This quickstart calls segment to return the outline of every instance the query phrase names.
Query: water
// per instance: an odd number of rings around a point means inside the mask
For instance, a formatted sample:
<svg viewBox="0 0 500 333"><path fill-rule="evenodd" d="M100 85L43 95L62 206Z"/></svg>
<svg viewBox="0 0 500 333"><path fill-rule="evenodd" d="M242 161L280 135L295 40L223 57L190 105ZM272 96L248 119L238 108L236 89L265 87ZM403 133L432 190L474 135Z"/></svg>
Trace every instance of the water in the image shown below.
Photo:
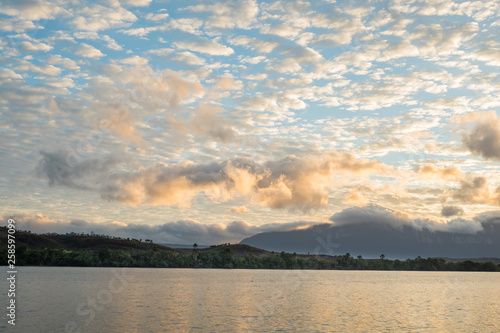
<svg viewBox="0 0 500 333"><path fill-rule="evenodd" d="M428 272L253 270L106 268L19 267L18 271L16 303L17 307L16 327L9 326L5 320L0 323L0 331L11 332L232 332L386 332L500 332L500 274L483 272ZM4 278L0 284L3 295L8 288ZM3 296L3 304L7 304Z"/></svg>

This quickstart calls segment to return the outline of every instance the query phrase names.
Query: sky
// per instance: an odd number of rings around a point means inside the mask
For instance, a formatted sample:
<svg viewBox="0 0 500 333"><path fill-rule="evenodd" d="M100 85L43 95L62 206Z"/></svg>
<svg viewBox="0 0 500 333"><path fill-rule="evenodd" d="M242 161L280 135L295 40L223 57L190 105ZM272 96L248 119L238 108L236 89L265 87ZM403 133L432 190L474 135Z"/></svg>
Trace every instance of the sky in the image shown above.
<svg viewBox="0 0 500 333"><path fill-rule="evenodd" d="M18 228L41 232L91 232L150 238L159 243L208 244L237 241L260 232L301 229L319 223L336 223L333 217L357 208L368 221L373 207L380 207L400 219L427 223L430 229L477 231L477 221L497 214L500 203L500 38L500 4L495 1L407 0L403 1L181 1L119 0L85 1L5 0L0 8L0 201L0 216L17 218Z"/></svg>

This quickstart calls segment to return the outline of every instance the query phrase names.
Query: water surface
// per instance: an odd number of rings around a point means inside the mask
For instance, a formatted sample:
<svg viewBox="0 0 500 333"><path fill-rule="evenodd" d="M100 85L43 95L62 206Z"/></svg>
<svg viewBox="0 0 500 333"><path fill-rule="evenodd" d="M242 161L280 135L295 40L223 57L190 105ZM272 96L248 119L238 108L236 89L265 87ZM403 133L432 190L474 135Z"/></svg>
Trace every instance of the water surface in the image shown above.
<svg viewBox="0 0 500 333"><path fill-rule="evenodd" d="M500 332L500 274L484 272L407 272L385 271L245 270L185 269L35 267L20 267L18 271L17 292L17 324L14 329L4 321L0 325L0 331L17 332L239 332L361 332L387 331L408 332ZM2 280L0 286L4 292L8 285Z"/></svg>

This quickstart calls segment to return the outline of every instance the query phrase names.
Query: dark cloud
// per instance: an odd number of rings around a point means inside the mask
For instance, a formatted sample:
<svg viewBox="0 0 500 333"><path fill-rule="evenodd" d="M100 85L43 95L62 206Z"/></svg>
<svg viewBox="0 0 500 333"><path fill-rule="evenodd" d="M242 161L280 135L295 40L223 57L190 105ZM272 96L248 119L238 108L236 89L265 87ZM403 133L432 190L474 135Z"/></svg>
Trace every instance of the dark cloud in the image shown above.
<svg viewBox="0 0 500 333"><path fill-rule="evenodd" d="M164 223L159 225L129 224L117 221L106 223L93 223L82 220L73 220L69 221L59 220L40 214L14 214L8 218L14 218L19 229L40 233L48 233L52 232L61 233L73 232L80 233L95 233L130 238L152 239L157 243L190 244L196 242L200 244L213 244L231 242L238 242L242 239L262 232L277 231L288 231L312 225L315 223L302 221L287 223L272 223L259 226L255 226L243 221L233 221L226 225L219 223L206 224L193 220L182 220Z"/></svg>
<svg viewBox="0 0 500 333"><path fill-rule="evenodd" d="M375 204L372 204L361 207L353 207L345 209L331 216L330 219L335 225L339 226L353 224L367 223L367 222L375 224L388 224L400 227L410 222L402 216L398 216L398 212Z"/></svg>
<svg viewBox="0 0 500 333"><path fill-rule="evenodd" d="M444 206L442 209L441 214L442 216L447 217L458 215L462 215L464 212L462 208L457 206Z"/></svg>
<svg viewBox="0 0 500 333"><path fill-rule="evenodd" d="M455 199L465 203L475 203L496 204L500 203L498 195L499 189L497 188L495 192L491 193L485 177L477 176L469 179L462 180L460 188L453 190L452 195L453 199Z"/></svg>
<svg viewBox="0 0 500 333"><path fill-rule="evenodd" d="M404 227L410 227L417 230L421 230L426 229L431 232L439 231L443 232L466 233L475 233L482 230L481 223L475 220L455 219L450 220L446 223L442 223L428 219L415 219L403 212L373 204L361 207L354 207L348 208L331 216L330 219L334 224L334 226L354 225L359 224L386 225L391 226L396 229L400 229Z"/></svg>
<svg viewBox="0 0 500 333"><path fill-rule="evenodd" d="M80 154L70 148L68 149L60 149L53 152L39 151L42 156L36 167L37 175L42 175L48 178L49 185L60 185L82 189L91 189L96 187L95 185L106 178L111 169L121 162L121 159L108 155L90 158L85 158Z"/></svg>
<svg viewBox="0 0 500 333"><path fill-rule="evenodd" d="M464 145L474 154L481 156L486 159L500 159L500 120L496 119L496 120L481 122L475 125L475 126L469 134L464 135L463 140Z"/></svg>

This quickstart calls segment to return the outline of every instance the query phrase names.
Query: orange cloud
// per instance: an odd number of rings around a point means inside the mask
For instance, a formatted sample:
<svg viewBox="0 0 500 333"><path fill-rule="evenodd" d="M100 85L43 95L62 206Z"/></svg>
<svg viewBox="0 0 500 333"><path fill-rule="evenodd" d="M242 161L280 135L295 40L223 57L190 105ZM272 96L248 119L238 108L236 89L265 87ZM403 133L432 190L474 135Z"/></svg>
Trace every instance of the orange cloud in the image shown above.
<svg viewBox="0 0 500 333"><path fill-rule="evenodd" d="M342 203L347 204L358 206L363 206L367 204L368 204L369 200L358 190L360 189L355 188L350 191L348 196L342 201Z"/></svg>
<svg viewBox="0 0 500 333"><path fill-rule="evenodd" d="M238 207L232 207L231 210L232 213L247 213L251 211L245 206L240 206Z"/></svg>
<svg viewBox="0 0 500 333"><path fill-rule="evenodd" d="M448 180L459 180L463 178L464 174L459 167L448 167L440 168L432 164L425 164L418 169L418 174L423 176Z"/></svg>
<svg viewBox="0 0 500 333"><path fill-rule="evenodd" d="M143 139L141 135L137 133L135 126L135 121L132 117L129 111L122 107L116 106L112 110L108 110L105 114L105 118L100 122L101 128L104 127L110 131L116 133L122 137L127 139L137 144L143 144Z"/></svg>
<svg viewBox="0 0 500 333"><path fill-rule="evenodd" d="M496 112L494 111L479 111L477 112L471 112L466 114L460 115L456 115L452 117L452 122L459 123L472 123L486 121L491 120L495 120L498 118Z"/></svg>
<svg viewBox="0 0 500 333"><path fill-rule="evenodd" d="M57 174L52 167L55 163L62 164L65 160L64 150L51 153L42 152L42 158L38 166L39 173L46 175L53 185L63 185L75 188L95 189L106 199L133 206L143 204L189 207L194 197L202 192L215 202L224 202L232 199L239 195L245 196L262 205L276 209L283 208L306 210L327 206L329 192L336 184L337 178L348 179L349 175L357 178L374 174L388 174L392 168L379 162L355 158L352 154L332 152L316 156L307 156L301 157L291 156L275 161L270 161L262 165L245 158L241 158L205 164L196 164L192 162L186 162L170 165L159 163L134 171L117 171L120 161L107 157L102 161L97 158L80 159L74 165L63 168Z"/></svg>

